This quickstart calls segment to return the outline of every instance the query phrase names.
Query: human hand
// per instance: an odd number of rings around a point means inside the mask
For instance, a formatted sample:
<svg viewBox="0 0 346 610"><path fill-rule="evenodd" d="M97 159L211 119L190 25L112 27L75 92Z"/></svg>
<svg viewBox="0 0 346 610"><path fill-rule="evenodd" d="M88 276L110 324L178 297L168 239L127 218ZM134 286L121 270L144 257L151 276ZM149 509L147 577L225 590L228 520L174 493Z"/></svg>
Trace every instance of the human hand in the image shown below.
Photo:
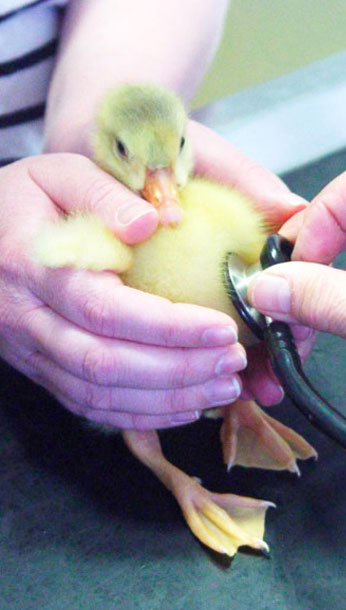
<svg viewBox="0 0 346 610"><path fill-rule="evenodd" d="M109 228L128 244L135 243L149 236L157 224L157 213L148 203L134 195L84 157L67 153L28 158L0 170L1 209L0 220L1 271L0 278L0 354L16 368L47 389L66 407L90 420L123 428L156 428L173 426L195 420L199 411L209 406L228 403L237 398L241 390L241 384L236 372L246 365L245 351L236 341L236 324L223 313L193 305L173 304L164 299L125 287L113 272L96 273L72 269L47 269L32 261L33 244L42 224L75 210L98 213Z"/></svg>
<svg viewBox="0 0 346 610"><path fill-rule="evenodd" d="M283 226L280 232L295 243L292 257L295 262L277 265L265 271L251 283L248 294L250 301L260 311L280 320L295 324L302 324L313 329L333 333L346 339L346 272L326 266L342 251L346 249L346 171L330 183L316 196L308 208Z"/></svg>
<svg viewBox="0 0 346 610"><path fill-rule="evenodd" d="M193 121L189 121L189 132L195 154L195 171L200 174L206 174L215 179L233 186L251 198L263 215L270 228L274 233L284 223L290 219L294 220L299 214L299 210L304 210L308 204L302 198L289 191L288 187L274 174L248 158L211 130ZM279 382L273 372L268 358L265 352L263 343L248 349L248 367L241 375L244 385L242 396L247 399L254 396L264 405L268 406L278 402L282 399L284 394ZM292 331L294 335L300 355L304 358L308 355L314 340L312 330L297 323L292 326Z"/></svg>

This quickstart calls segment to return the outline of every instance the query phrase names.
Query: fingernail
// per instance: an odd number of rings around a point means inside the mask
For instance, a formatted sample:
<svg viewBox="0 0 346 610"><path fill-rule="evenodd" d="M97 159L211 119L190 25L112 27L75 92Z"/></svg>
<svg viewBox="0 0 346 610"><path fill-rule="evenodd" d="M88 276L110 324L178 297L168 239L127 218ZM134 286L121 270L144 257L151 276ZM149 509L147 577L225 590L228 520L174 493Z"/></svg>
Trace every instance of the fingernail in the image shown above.
<svg viewBox="0 0 346 610"><path fill-rule="evenodd" d="M221 346L233 344L237 342L238 338L236 329L230 325L228 326L216 326L208 329L203 332L201 337L201 341L202 345L207 346Z"/></svg>
<svg viewBox="0 0 346 610"><path fill-rule="evenodd" d="M133 223L133 222L146 215L155 213L154 209L151 210L150 207L134 200L133 202L127 203L123 205L117 210L116 215L116 220L118 224L123 226L127 226Z"/></svg>
<svg viewBox="0 0 346 610"><path fill-rule="evenodd" d="M245 369L247 365L247 361L245 351L240 349L235 353L228 353L224 354L218 361L215 367L215 375L229 375L238 371Z"/></svg>
<svg viewBox="0 0 346 610"><path fill-rule="evenodd" d="M187 423L195 421L199 419L200 417L200 413L199 411L195 411L193 412L179 412L171 415L171 419L172 423Z"/></svg>
<svg viewBox="0 0 346 610"><path fill-rule="evenodd" d="M205 390L207 398L211 406L225 405L239 397L241 390L241 384L236 376L229 378L220 378L211 382L207 383Z"/></svg>
<svg viewBox="0 0 346 610"><path fill-rule="evenodd" d="M270 407L278 405L281 403L285 396L285 392L284 392L283 388L275 383L270 383L270 380L268 380L265 391L264 396L263 393L259 399L261 406L266 407Z"/></svg>
<svg viewBox="0 0 346 610"><path fill-rule="evenodd" d="M311 337L313 333L313 329L309 327L300 325L292 325L291 328L292 333L294 338L298 341L304 341Z"/></svg>
<svg viewBox="0 0 346 610"><path fill-rule="evenodd" d="M286 314L290 312L291 295L289 285L286 279L278 276L262 274L254 280L250 287L251 301L255 308L264 313L281 313Z"/></svg>
<svg viewBox="0 0 346 610"><path fill-rule="evenodd" d="M285 393L283 388L279 385L275 385L273 388L273 400L275 401L274 404L276 405L280 403L281 403L285 396ZM277 394L276 396L274 395Z"/></svg>

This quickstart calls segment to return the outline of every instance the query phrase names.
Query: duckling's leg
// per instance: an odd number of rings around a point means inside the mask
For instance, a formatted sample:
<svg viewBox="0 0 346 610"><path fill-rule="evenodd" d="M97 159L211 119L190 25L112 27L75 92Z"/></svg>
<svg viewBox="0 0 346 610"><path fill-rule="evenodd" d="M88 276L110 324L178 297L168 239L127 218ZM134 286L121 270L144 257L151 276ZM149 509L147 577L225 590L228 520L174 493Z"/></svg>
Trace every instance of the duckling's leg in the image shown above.
<svg viewBox="0 0 346 610"><path fill-rule="evenodd" d="M150 469L173 494L178 502L189 526L192 531L199 540L217 552L226 554L232 557L240 546L249 546L265 553L269 552L269 547L263 540L265 513L267 508L274 505L270 502L229 494L212 493L205 489L195 480L173 465L164 457L158 436L155 431L145 431L125 430L123 434L124 441L135 456Z"/></svg>
<svg viewBox="0 0 346 610"><path fill-rule="evenodd" d="M223 409L224 420L220 432L223 451L223 459L229 471L230 467L236 464L244 466L278 470L288 470L300 475L296 459L307 459L312 457L317 458L317 453L312 446L294 431L271 417L252 401L238 401Z"/></svg>

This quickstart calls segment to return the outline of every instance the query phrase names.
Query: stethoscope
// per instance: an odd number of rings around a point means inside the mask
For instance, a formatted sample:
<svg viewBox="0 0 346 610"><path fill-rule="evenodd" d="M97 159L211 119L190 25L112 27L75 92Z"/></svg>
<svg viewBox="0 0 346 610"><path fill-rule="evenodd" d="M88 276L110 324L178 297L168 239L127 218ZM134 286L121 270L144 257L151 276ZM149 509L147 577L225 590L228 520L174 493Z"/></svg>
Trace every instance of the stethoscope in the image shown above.
<svg viewBox="0 0 346 610"><path fill-rule="evenodd" d="M276 264L290 261L293 245L286 239L277 233L268 237L261 254L259 263L249 266L237 255L230 253L227 258L225 269L225 276L227 288L233 304L243 320L257 338L264 341L268 351L273 368L286 394L311 423L343 447L346 448L346 418L324 399L313 387L304 373L291 331L287 324L263 315L251 306L247 298L247 289L252 278L262 270Z"/></svg>

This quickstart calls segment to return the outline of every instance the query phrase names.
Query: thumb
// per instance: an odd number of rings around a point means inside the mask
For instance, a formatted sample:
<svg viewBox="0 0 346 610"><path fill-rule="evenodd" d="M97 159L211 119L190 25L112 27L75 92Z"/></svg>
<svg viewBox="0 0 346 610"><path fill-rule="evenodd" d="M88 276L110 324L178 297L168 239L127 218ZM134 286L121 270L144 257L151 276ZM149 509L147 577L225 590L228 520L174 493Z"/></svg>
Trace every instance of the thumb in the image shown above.
<svg viewBox="0 0 346 610"><path fill-rule="evenodd" d="M248 296L251 303L258 311L276 319L295 324L301 324L317 330L332 333L346 339L346 275L345 271L314 263L296 262L290 262L273 267L265 271L252 280L248 290Z"/></svg>
<svg viewBox="0 0 346 610"><path fill-rule="evenodd" d="M121 241L130 244L141 242L150 236L156 228L158 223L158 214L154 207L128 189L94 164L91 160L81 155L69 153L60 153L33 157L29 167L30 176L36 183L57 206L67 213L79 211L96 214L101 217L109 229L117 235Z"/></svg>

